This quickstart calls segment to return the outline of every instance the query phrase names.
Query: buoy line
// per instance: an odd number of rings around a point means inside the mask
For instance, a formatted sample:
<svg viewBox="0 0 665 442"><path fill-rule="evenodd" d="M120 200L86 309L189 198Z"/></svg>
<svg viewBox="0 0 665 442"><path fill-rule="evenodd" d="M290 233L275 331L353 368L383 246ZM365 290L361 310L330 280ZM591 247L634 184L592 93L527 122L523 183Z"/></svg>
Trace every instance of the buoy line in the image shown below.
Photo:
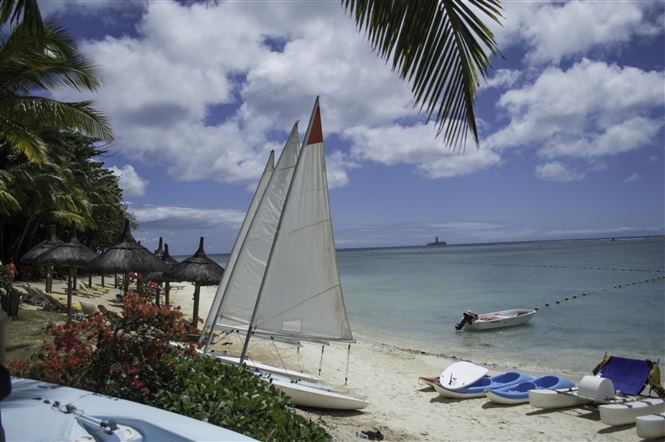
<svg viewBox="0 0 665 442"><path fill-rule="evenodd" d="M665 278L665 276L659 276L651 278L622 284L615 285L615 286L594 291L584 292L579 295L566 296L566 297L544 304L543 307L550 307L559 304L566 301L570 301L578 298L604 292L615 289L625 288L629 286L633 286L639 284L644 284L654 282ZM535 310L540 310L541 307L534 307Z"/></svg>

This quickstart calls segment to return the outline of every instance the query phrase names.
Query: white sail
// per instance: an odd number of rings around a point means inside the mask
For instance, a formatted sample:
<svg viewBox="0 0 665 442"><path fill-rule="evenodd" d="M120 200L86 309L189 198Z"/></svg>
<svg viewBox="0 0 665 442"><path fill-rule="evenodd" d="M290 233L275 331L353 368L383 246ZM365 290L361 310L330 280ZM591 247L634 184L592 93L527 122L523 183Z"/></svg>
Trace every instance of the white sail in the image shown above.
<svg viewBox="0 0 665 442"><path fill-rule="evenodd" d="M236 241L240 244L236 260L231 269L227 265L228 282L222 291L217 294L221 299L215 321L216 327L231 328L246 328L250 322L255 306L280 217L299 153L298 123L296 122L269 181L265 191L259 202L246 233L245 237Z"/></svg>
<svg viewBox="0 0 665 442"><path fill-rule="evenodd" d="M274 160L274 151L271 151L270 155L260 179L238 234L235 241L224 272L206 319L204 326L204 330L208 332L207 338L212 337L211 331L214 326L218 316L222 298L228 284L230 276L237 260L240 250L261 200L264 194L275 167ZM205 345L209 344L210 339L208 339Z"/></svg>
<svg viewBox="0 0 665 442"><path fill-rule="evenodd" d="M279 223L250 327L253 333L305 340L353 341L338 272L329 203L319 104L317 97L310 121L304 146L301 150Z"/></svg>

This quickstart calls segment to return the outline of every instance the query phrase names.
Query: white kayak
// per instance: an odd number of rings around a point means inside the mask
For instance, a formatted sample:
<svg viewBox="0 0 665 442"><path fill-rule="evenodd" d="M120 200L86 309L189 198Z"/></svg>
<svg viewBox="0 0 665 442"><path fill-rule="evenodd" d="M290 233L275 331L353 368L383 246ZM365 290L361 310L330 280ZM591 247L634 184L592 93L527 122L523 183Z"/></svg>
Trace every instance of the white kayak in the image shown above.
<svg viewBox="0 0 665 442"><path fill-rule="evenodd" d="M581 397L577 395L578 389L577 387L552 390L550 389L536 389L528 391L528 396L529 402L532 407L544 409L554 409L572 407L578 406L590 402L587 398Z"/></svg>
<svg viewBox="0 0 665 442"><path fill-rule="evenodd" d="M314 383L300 380L292 379L286 376L264 373L261 377L286 394L291 400L293 404L302 407L335 410L357 410L366 408L370 403L359 398L344 394L333 388L320 383Z"/></svg>
<svg viewBox="0 0 665 442"><path fill-rule="evenodd" d="M665 413L661 413L657 414L652 414L635 417L636 429L638 437L645 439L650 439L665 438Z"/></svg>
<svg viewBox="0 0 665 442"><path fill-rule="evenodd" d="M255 440L233 431L182 415L130 401L74 388L23 378L12 378L12 393L0 403L3 425L7 441L155 441L178 440L203 441L248 441Z"/></svg>
<svg viewBox="0 0 665 442"><path fill-rule="evenodd" d="M603 404L598 407L600 415L601 421L606 425L614 426L630 424L634 423L636 418L640 416L665 412L665 400L658 398L642 398L634 400L630 400L621 403Z"/></svg>
<svg viewBox="0 0 665 442"><path fill-rule="evenodd" d="M455 326L456 330L480 331L501 328L511 327L526 324L536 313L536 309L511 309L500 311L478 314L468 311L464 312L463 316L459 323Z"/></svg>

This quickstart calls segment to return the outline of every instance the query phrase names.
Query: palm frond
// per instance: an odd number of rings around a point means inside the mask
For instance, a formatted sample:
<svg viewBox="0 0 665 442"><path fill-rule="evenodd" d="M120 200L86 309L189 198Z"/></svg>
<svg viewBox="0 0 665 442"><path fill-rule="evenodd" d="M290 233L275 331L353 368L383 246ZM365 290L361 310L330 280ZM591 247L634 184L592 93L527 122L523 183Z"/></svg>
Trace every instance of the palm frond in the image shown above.
<svg viewBox="0 0 665 442"><path fill-rule="evenodd" d="M498 23L501 17L500 0L342 0L343 7L353 15L360 31L364 30L375 51L387 61L392 61L392 67L401 77L409 81L416 102L429 119L435 118L439 135L443 134L444 140L455 148L464 147L467 135L470 131L477 146L479 141L473 105L480 77L484 78L490 66L490 55L499 52L492 33L478 15L482 15Z"/></svg>

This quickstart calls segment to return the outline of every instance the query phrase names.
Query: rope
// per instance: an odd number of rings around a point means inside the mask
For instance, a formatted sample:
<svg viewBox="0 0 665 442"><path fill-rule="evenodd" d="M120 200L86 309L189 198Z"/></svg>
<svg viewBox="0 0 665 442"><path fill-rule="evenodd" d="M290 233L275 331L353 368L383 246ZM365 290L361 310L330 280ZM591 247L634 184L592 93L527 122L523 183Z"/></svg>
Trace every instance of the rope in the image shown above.
<svg viewBox="0 0 665 442"><path fill-rule="evenodd" d="M575 295L569 296L550 302L546 303L541 307L537 306L533 309L538 310L543 307L550 307L561 303L567 301L571 301L580 297L584 297L589 295L596 294L608 291L614 289L619 289L639 284L643 284L657 281L665 278L665 276L659 276L643 280L635 281L629 283L621 284L616 285L610 288L604 288L599 290L587 292L583 292L579 295Z"/></svg>
<svg viewBox="0 0 665 442"><path fill-rule="evenodd" d="M661 269L631 268L604 267L584 266L551 265L523 264L499 263L486 263L478 262L456 261L450 264L476 265L510 267L540 268L574 270L588 270L611 271L632 272L661 273L665 272L665 270Z"/></svg>

